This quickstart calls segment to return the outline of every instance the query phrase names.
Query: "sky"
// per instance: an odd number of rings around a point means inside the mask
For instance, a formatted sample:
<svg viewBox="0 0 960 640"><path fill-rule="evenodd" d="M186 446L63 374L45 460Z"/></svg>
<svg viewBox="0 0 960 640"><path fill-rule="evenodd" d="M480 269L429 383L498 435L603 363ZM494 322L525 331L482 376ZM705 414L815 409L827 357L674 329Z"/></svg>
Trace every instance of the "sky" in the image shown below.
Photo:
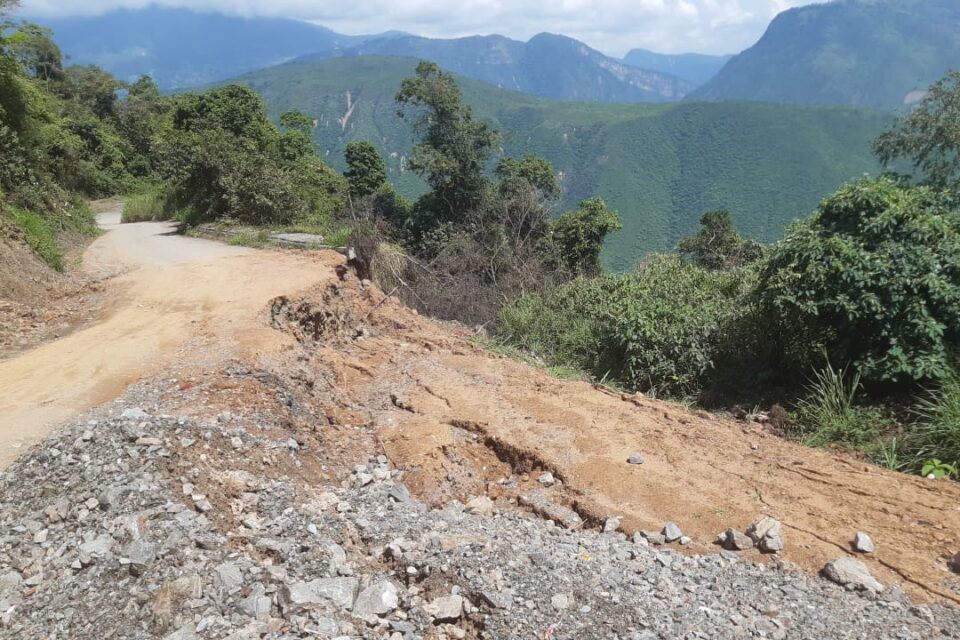
<svg viewBox="0 0 960 640"><path fill-rule="evenodd" d="M155 0L154 4L216 11L233 15L281 17L313 21L342 33L355 34L399 30L430 37L450 37L496 33L523 40L545 31L574 37L606 53L619 56L636 46L666 53L696 52L707 53L736 53L752 45L763 33L775 14L794 6L811 4L813 0L357 0L351 2L342 0ZM75 15L95 15L117 8L142 8L154 0L20 0L25 14L38 17L65 17Z"/></svg>

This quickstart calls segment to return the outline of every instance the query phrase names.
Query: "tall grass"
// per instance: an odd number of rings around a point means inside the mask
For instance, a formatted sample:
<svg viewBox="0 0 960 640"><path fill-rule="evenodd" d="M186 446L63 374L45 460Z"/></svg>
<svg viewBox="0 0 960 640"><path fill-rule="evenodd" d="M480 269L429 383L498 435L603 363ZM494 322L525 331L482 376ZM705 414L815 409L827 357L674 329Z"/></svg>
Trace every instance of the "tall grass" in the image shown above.
<svg viewBox="0 0 960 640"><path fill-rule="evenodd" d="M128 197L125 203L121 219L121 223L129 223L151 221L161 221L173 219L175 214L170 209L167 196L162 189L153 189L148 191Z"/></svg>
<svg viewBox="0 0 960 640"><path fill-rule="evenodd" d="M855 404L856 398L861 389L860 375L856 373L849 375L847 369L838 370L828 363L823 369L816 371L808 386L806 397L798 402L792 434L808 446L823 447L833 443L838 443L861 450L875 448L882 439L885 427L883 416L879 409L872 407L862 407ZM887 458L891 452L885 452Z"/></svg>
<svg viewBox="0 0 960 640"><path fill-rule="evenodd" d="M56 231L50 222L40 215L23 209L11 208L10 211L12 218L23 234L26 242L34 252L38 256L54 269L61 272L64 268L63 253L56 239Z"/></svg>
<svg viewBox="0 0 960 640"><path fill-rule="evenodd" d="M941 382L938 388L921 397L915 410L918 420L905 439L904 448L910 459L910 467L918 472L925 462L934 459L940 460L956 468L960 468L960 375L954 373Z"/></svg>

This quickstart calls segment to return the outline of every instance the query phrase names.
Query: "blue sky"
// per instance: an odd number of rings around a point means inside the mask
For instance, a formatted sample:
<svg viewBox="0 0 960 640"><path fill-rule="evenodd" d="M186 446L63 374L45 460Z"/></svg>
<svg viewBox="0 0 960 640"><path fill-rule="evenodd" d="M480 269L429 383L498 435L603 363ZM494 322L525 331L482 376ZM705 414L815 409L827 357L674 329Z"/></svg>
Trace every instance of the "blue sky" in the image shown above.
<svg viewBox="0 0 960 640"><path fill-rule="evenodd" d="M546 31L570 35L612 55L621 55L634 46L665 52L735 53L753 44L776 14L793 6L812 4L811 0L372 0L190 0L158 0L157 4L223 12L238 15L284 17L315 21L343 33L365 33L396 29L433 37L453 37L465 35L497 33L521 39ZM152 0L22 0L23 12L36 17L98 14L119 7L136 8L150 4Z"/></svg>

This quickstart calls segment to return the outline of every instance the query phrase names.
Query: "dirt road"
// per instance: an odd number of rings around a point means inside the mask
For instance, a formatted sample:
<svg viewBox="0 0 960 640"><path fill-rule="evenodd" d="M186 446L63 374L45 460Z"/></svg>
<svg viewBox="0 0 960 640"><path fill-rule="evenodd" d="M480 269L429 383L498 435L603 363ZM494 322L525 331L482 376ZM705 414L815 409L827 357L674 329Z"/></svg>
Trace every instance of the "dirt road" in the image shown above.
<svg viewBox="0 0 960 640"><path fill-rule="evenodd" d="M84 268L101 275L121 274L109 283L110 297L104 319L96 324L0 364L0 470L16 458L25 447L42 439L52 427L73 415L112 399L134 380L161 372L175 363L180 366L255 356L259 352L278 348L286 338L264 327L256 316L275 296L303 289L329 277L334 258L327 262L286 253L257 252L209 241L176 235L172 224L157 223L119 225L120 211L116 210L97 216L106 233L92 244L84 255Z"/></svg>

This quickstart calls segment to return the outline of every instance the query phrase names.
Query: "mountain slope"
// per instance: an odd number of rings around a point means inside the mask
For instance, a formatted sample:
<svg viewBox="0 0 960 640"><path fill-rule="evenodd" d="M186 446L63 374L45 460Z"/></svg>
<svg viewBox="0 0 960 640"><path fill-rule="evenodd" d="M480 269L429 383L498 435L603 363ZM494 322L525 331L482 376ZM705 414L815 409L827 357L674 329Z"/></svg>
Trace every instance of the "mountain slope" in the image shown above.
<svg viewBox="0 0 960 640"><path fill-rule="evenodd" d="M951 68L960 68L960 3L955 0L838 0L827 4L810 5L789 10L777 16L759 42L731 60L709 83L692 93L688 98L700 100L732 99L761 100L805 104L836 104L896 108L916 101L930 84Z"/></svg>
<svg viewBox="0 0 960 640"><path fill-rule="evenodd" d="M54 39L73 64L97 64L123 80L133 80L142 74L150 74L163 89L212 82L257 69L278 64L313 51L353 46L365 40L365 36L344 36L322 27L299 21L261 18L247 19L181 9L152 7L136 10L117 10L100 16L37 20L54 31Z"/></svg>
<svg viewBox="0 0 960 640"><path fill-rule="evenodd" d="M411 36L407 37L371 40L345 50L328 51L306 56L304 61L343 56L379 55L404 56L430 60L453 72L498 86L538 96L564 100L607 102L661 102L681 99L694 85L673 75L633 67L603 54L574 39L558 35L542 33L525 43L497 35L449 39L434 39Z"/></svg>
<svg viewBox="0 0 960 640"><path fill-rule="evenodd" d="M636 48L627 53L623 61L632 66L668 74L681 78L696 86L700 86L714 77L732 56L728 55L684 54L662 54L644 49Z"/></svg>
<svg viewBox="0 0 960 640"><path fill-rule="evenodd" d="M567 207L592 194L602 195L623 217L625 229L610 239L604 257L610 267L629 270L637 258L647 252L673 248L680 237L694 231L704 210L728 206L740 231L765 242L777 239L788 222L812 211L822 197L845 181L878 168L870 153L870 141L890 123L885 113L845 108L789 106L747 103L640 105L556 102L497 88L462 77L458 82L479 116L490 120L506 134L502 148L507 154L538 153L548 157L562 174ZM343 170L342 149L348 141L362 139L372 141L384 153L392 183L410 197L423 191L423 182L404 168L413 140L406 123L397 117L394 97L402 78L413 73L415 59L358 57L287 64L249 74L238 79L261 93L274 118L287 109L301 109L319 122L313 138L325 160Z"/></svg>

